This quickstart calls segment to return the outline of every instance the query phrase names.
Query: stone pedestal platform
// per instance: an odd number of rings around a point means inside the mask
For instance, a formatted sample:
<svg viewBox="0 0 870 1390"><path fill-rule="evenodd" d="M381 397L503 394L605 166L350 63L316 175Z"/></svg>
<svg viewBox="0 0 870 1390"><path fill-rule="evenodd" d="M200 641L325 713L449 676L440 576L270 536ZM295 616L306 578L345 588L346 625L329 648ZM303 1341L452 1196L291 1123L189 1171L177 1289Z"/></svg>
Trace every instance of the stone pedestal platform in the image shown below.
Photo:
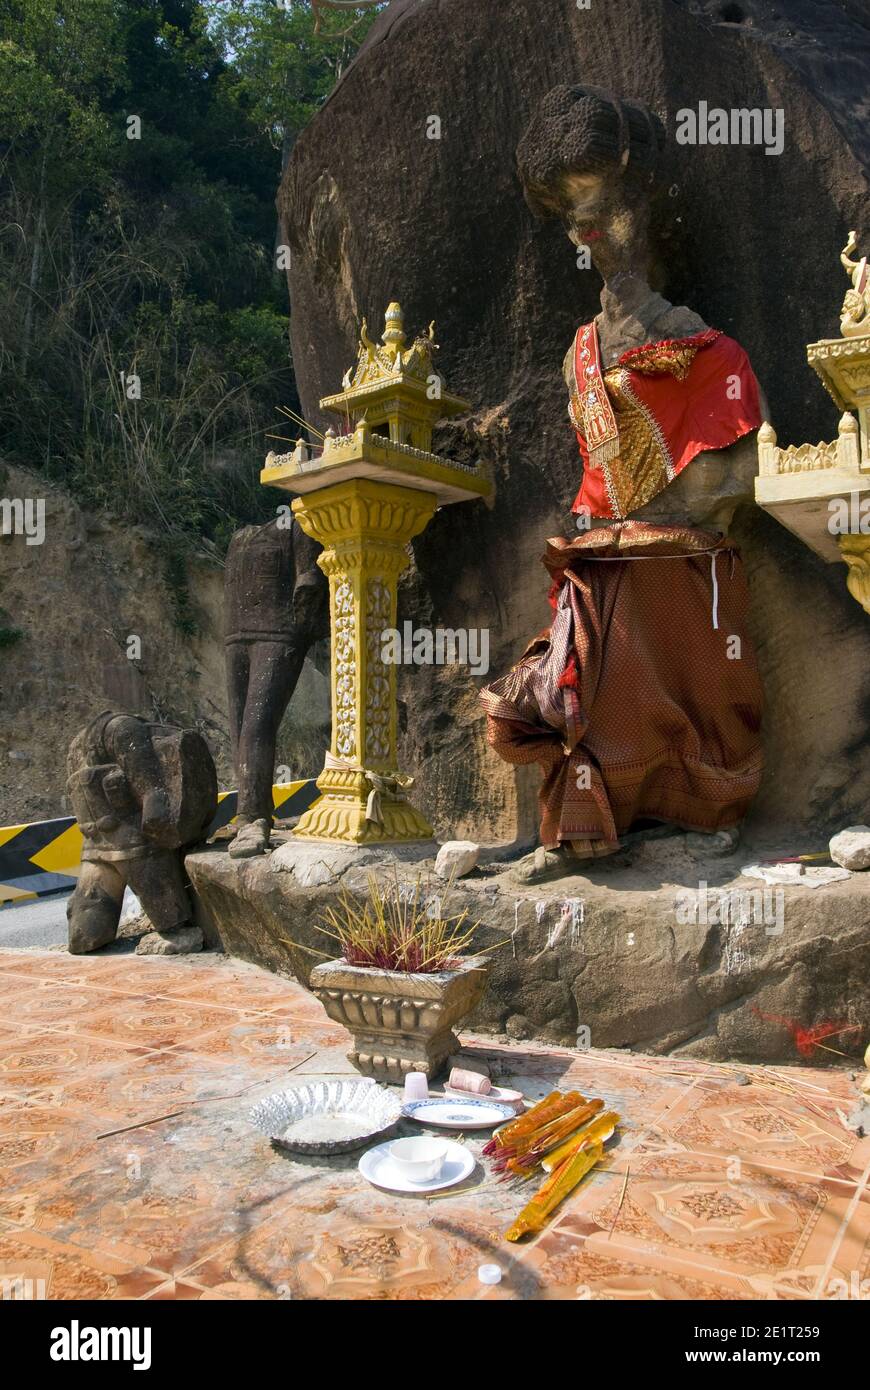
<svg viewBox="0 0 870 1390"><path fill-rule="evenodd" d="M685 894L706 883L708 908L720 894L775 890L739 873L760 852L743 849L723 860L691 853L691 837L676 835L650 841L590 868L590 873L522 889L509 879L506 865L486 864L454 887L446 909L453 914L465 907L481 925L477 949L490 947L488 988L466 1025L508 1039L533 1039L569 1047L618 1048L720 1061L843 1063L843 1058L819 1049L802 1059L790 1027L809 1029L827 1021L861 1027L823 1041L860 1062L870 1010L870 872L822 888L784 887L781 924L750 921L746 926L677 918ZM343 889L363 896L369 872L396 872L410 884L430 874L429 893L444 898L444 885L432 875L435 854L402 847L362 850L291 844L262 859L232 862L224 851L208 850L188 855L187 868L198 897L199 918L208 938L231 954L297 978L309 988L312 968L329 954L331 943L317 931L317 920ZM796 850L768 845L764 857Z"/></svg>

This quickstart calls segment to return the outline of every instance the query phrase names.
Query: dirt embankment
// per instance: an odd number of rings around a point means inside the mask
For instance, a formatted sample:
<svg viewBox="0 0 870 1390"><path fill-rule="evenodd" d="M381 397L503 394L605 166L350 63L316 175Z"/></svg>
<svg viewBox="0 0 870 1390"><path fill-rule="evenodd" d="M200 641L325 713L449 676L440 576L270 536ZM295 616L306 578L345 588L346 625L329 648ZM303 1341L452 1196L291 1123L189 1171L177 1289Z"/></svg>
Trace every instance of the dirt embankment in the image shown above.
<svg viewBox="0 0 870 1390"><path fill-rule="evenodd" d="M40 510L45 530L40 544L20 533L0 534L0 826L67 814L65 761L68 742L80 726L103 708L118 707L165 721L197 727L211 746L221 787L234 787L226 704L221 617L223 570L219 560L202 555L185 562L188 603L198 632L191 637L180 630L176 618L178 595L167 578L167 565L152 536L111 516L86 513L64 492L50 488L38 474L10 467L0 479L0 496L33 504L27 514L38 537ZM316 774L328 696L325 677L308 664L282 728L277 761L299 776Z"/></svg>

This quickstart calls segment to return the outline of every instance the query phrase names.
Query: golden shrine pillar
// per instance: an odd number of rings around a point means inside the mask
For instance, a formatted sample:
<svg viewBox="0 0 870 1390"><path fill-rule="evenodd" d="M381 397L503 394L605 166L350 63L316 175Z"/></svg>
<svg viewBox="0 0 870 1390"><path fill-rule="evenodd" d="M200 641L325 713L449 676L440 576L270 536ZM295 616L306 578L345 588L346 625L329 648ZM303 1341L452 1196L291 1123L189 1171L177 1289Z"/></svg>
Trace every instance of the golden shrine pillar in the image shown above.
<svg viewBox="0 0 870 1390"><path fill-rule="evenodd" d="M391 303L381 344L371 342L363 320L357 366L346 374L342 392L321 399L321 409L335 413L345 421L345 434L326 433L322 450L312 452L301 439L291 455L268 455L260 481L299 493L291 507L302 529L324 547L318 563L328 577L330 590L332 741L324 769L317 781L322 796L297 822L295 838L359 845L430 839L433 828L405 795L414 780L396 766L396 665L385 659L385 635L396 629L398 580L409 562L408 543L423 531L438 507L488 495L491 486L478 465L457 464L431 452L432 427L438 418L468 410L468 402L448 394L433 367L433 328L406 347L400 306Z"/></svg>
<svg viewBox="0 0 870 1390"><path fill-rule="evenodd" d="M318 785L323 795L298 823L295 836L361 843L431 838L431 825L402 795L404 779L396 768L396 666L382 660L382 633L396 627L397 581L408 563L407 543L425 528L437 508L433 495L397 485L356 478L314 491L295 503L293 509L302 529L325 547L319 562L330 584L331 640L332 747Z"/></svg>

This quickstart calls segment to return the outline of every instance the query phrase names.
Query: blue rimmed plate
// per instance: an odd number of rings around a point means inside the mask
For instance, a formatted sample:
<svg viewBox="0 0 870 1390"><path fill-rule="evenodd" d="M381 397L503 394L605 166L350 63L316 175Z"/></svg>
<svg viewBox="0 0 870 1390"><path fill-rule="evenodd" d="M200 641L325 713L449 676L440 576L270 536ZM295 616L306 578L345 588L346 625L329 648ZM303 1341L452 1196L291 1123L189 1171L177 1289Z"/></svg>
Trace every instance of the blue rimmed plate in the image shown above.
<svg viewBox="0 0 870 1390"><path fill-rule="evenodd" d="M517 1116L512 1106L483 1099L477 1100L458 1100L451 1097L444 1097L406 1102L403 1107L403 1113L409 1118L424 1124L446 1129L463 1130L491 1128Z"/></svg>

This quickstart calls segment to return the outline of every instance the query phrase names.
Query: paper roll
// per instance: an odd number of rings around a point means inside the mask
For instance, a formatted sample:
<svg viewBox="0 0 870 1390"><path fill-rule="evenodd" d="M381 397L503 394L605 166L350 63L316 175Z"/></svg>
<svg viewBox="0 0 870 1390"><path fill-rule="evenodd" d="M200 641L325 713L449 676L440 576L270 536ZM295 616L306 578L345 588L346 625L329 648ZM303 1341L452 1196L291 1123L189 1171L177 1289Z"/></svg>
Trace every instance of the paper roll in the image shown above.
<svg viewBox="0 0 870 1390"><path fill-rule="evenodd" d="M492 1084L489 1078L479 1073L459 1068L453 1068L449 1076L448 1085L452 1088L469 1092L480 1095L486 1095L492 1090Z"/></svg>

